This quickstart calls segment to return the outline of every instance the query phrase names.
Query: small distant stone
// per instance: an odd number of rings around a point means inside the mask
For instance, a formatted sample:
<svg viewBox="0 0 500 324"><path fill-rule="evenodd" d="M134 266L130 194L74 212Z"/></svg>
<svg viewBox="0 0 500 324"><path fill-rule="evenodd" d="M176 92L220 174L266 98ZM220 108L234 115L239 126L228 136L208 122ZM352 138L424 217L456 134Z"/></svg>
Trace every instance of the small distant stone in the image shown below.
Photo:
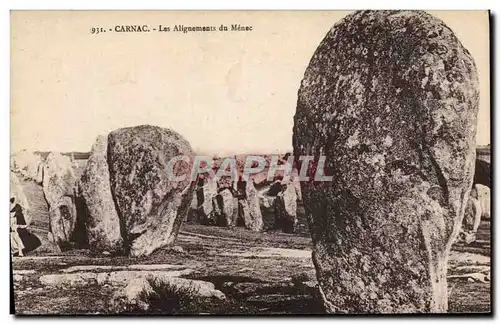
<svg viewBox="0 0 500 324"><path fill-rule="evenodd" d="M302 283L304 287L306 287L312 289L317 287L317 281L309 280L311 281L306 281Z"/></svg>
<svg viewBox="0 0 500 324"><path fill-rule="evenodd" d="M176 253L178 253L182 254L186 253L184 249L180 246L173 246L170 250Z"/></svg>

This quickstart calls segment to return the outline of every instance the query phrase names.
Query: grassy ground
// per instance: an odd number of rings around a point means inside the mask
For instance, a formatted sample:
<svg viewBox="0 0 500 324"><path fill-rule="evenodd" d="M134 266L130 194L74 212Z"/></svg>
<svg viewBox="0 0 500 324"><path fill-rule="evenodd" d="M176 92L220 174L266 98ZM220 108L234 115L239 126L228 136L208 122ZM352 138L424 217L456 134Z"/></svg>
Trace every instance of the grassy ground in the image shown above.
<svg viewBox="0 0 500 324"><path fill-rule="evenodd" d="M231 229L184 223L176 243L185 252L175 252L168 250L160 250L147 257L132 259L125 257L94 257L86 250L73 250L63 253L55 251L45 251L42 258L33 253L23 258L13 258L14 275L20 274L19 270L32 269L35 273L22 273L22 280L16 280L14 287L16 313L21 314L41 314L112 313L120 311L110 302L114 292L113 287L92 285L82 288L59 289L41 285L39 279L41 275L57 273L73 265L117 265L144 264L187 264L195 270L187 278L212 282L216 288L227 294L228 300L207 303L199 312L215 314L309 314L322 312L315 287L301 283L307 281L315 283L315 272L310 257L311 241L308 236L302 209L298 235L285 234L278 232L253 233L242 228ZM475 244L454 246L449 265L449 275L463 274L490 266L490 222L484 221L481 225ZM490 308L490 282L472 282L466 278L449 279L449 312L488 312ZM41 188L33 183L23 181L23 186L34 211L32 231L45 236L48 228L48 216ZM267 226L272 228L272 214L266 211L264 217Z"/></svg>

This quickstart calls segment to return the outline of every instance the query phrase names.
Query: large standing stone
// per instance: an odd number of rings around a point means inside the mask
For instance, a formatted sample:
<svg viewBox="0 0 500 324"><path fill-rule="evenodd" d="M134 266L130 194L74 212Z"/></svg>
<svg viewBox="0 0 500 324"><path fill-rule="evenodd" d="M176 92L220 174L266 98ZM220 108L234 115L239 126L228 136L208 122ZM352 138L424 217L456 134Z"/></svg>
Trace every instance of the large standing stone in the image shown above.
<svg viewBox="0 0 500 324"><path fill-rule="evenodd" d="M231 189L237 190L237 188L235 186L235 180L237 176L237 174L235 174L234 176L234 180L232 177L228 176L224 176L220 177L221 178L217 180L217 186L219 191L220 191L227 188L228 189L233 190Z"/></svg>
<svg viewBox="0 0 500 324"><path fill-rule="evenodd" d="M217 189L219 193L217 197L217 201L220 206L222 213L222 225L232 227L237 225L238 213L238 199L235 195L237 191L237 184L236 180L238 176L236 169L233 177L227 176L223 176L217 180Z"/></svg>
<svg viewBox="0 0 500 324"><path fill-rule="evenodd" d="M77 215L75 200L76 179L70 158L59 153L50 152L48 155L44 164L43 175L43 192L49 208L49 235L50 239L61 247L67 246L72 239L76 225Z"/></svg>
<svg viewBox="0 0 500 324"><path fill-rule="evenodd" d="M241 219L241 223L245 225L250 221L249 210L248 201L245 199L238 199L238 219Z"/></svg>
<svg viewBox="0 0 500 324"><path fill-rule="evenodd" d="M302 195L299 178L298 171L297 169L294 169L291 180L296 193L297 199L298 201L302 201Z"/></svg>
<svg viewBox="0 0 500 324"><path fill-rule="evenodd" d="M122 223L125 243L130 246L130 256L137 256L148 255L157 249L172 244L177 236L181 223L188 209L193 192L190 179L190 166L182 162L175 163L174 174L179 176L186 175L185 179L181 181L172 180L168 178L167 165L171 158L181 155L193 156L193 152L188 142L174 131L154 126L144 125L140 126L119 129L110 133L108 137L108 162L110 169L111 188L117 208L118 213Z"/></svg>
<svg viewBox="0 0 500 324"><path fill-rule="evenodd" d="M80 180L80 190L85 202L87 213L85 224L88 242L91 250L99 252L107 251L113 253L121 251L123 244L120 229L120 221L113 198L110 185L109 166L107 160L107 147L108 145L107 136L99 136L94 144L85 169Z"/></svg>
<svg viewBox="0 0 500 324"><path fill-rule="evenodd" d="M260 201L259 197L258 192L254 186L253 180L246 181L245 192L246 199L240 200L241 215L246 228L253 231L262 231L263 225L262 214L260 208Z"/></svg>
<svg viewBox="0 0 500 324"><path fill-rule="evenodd" d="M476 184L475 186L476 192L477 190L478 199L481 205L482 215L483 218L489 219L490 217L490 211L491 207L490 206L491 202L490 193L490 188L484 185L480 184Z"/></svg>
<svg viewBox="0 0 500 324"><path fill-rule="evenodd" d="M214 201L217 194L217 182L215 178L205 177L203 187L203 202L200 207L201 217L209 223L212 224L217 224L217 215L216 215L219 211L214 209Z"/></svg>
<svg viewBox="0 0 500 324"><path fill-rule="evenodd" d="M231 227L236 226L237 218L237 206L238 200L232 195L231 189L225 188L219 193L222 210L222 215L226 224L223 225Z"/></svg>
<svg viewBox="0 0 500 324"><path fill-rule="evenodd" d="M238 210L239 210L238 198L233 196L233 202L232 221L230 227L234 227L238 226L240 222Z"/></svg>
<svg viewBox="0 0 500 324"><path fill-rule="evenodd" d="M221 226L225 226L225 220L223 216L223 210L222 205L221 198L218 194L212 198L212 200L213 210L211 215L210 223L216 225Z"/></svg>
<svg viewBox="0 0 500 324"><path fill-rule="evenodd" d="M36 174L35 182L40 185L44 184L43 183L43 174L44 164L42 160L39 165L38 163L38 166Z"/></svg>
<svg viewBox="0 0 500 324"><path fill-rule="evenodd" d="M475 189L472 189L470 197L468 199L462 223L462 227L459 236L459 240L468 244L474 242L476 238L476 234L480 224L482 212L481 204L477 197L477 193Z"/></svg>
<svg viewBox="0 0 500 324"><path fill-rule="evenodd" d="M11 170L12 170L20 174L25 178L36 182L41 184L42 180L43 161L40 155L30 151L26 150L21 150L13 155L11 158Z"/></svg>
<svg viewBox="0 0 500 324"><path fill-rule="evenodd" d="M295 187L295 183L291 181L287 181L283 183L280 183L281 190L276 196L274 201L275 221L275 229L282 229L286 233L294 233L296 228L297 222L297 192Z"/></svg>
<svg viewBox="0 0 500 324"><path fill-rule="evenodd" d="M333 176L333 180L326 182L311 181L302 183L302 194L314 246L313 257L321 293L328 312L373 313L416 312L446 312L448 303L446 275L448 255L452 244L459 232L474 174L475 140L479 94L477 73L473 59L453 33L442 21L424 12L412 11L359 11L347 16L332 28L320 44L310 62L299 90L293 140L294 155L326 155L325 174Z"/></svg>
<svg viewBox="0 0 500 324"><path fill-rule="evenodd" d="M195 192L192 197L191 202L185 217L185 221L192 222L192 221L196 221L198 218L198 201L196 192Z"/></svg>

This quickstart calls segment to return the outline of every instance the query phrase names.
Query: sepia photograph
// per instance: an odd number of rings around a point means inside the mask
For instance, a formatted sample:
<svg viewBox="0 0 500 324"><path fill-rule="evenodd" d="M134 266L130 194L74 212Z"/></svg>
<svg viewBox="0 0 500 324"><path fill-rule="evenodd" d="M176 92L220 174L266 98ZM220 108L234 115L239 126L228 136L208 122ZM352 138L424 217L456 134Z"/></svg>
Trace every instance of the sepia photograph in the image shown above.
<svg viewBox="0 0 500 324"><path fill-rule="evenodd" d="M10 10L10 254L11 312L15 315L229 315L250 316L273 315L492 315L491 228L490 32L491 16L488 10L437 11L417 10L204 11L132 10Z"/></svg>

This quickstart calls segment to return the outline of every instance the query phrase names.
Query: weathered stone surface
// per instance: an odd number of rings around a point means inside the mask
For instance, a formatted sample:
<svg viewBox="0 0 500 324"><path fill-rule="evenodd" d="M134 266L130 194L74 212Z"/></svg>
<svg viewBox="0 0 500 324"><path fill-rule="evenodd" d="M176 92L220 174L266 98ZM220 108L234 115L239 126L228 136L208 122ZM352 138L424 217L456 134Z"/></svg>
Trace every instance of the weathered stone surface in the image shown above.
<svg viewBox="0 0 500 324"><path fill-rule="evenodd" d="M239 199L240 209L240 214L243 220L245 227L250 230L255 231L262 231L263 227L262 212L261 214L259 196L258 192L255 188L252 180L246 182L245 191L246 199Z"/></svg>
<svg viewBox="0 0 500 324"><path fill-rule="evenodd" d="M53 205L63 196L73 196L76 183L76 179L70 158L59 153L51 152L48 155L44 165L43 188L46 199L49 205Z"/></svg>
<svg viewBox="0 0 500 324"><path fill-rule="evenodd" d="M250 221L249 210L249 208L248 203L246 199L238 199L238 218L242 220L240 221L244 224Z"/></svg>
<svg viewBox="0 0 500 324"><path fill-rule="evenodd" d="M196 191L193 195L192 199L184 220L189 222L196 221L198 218L198 201Z"/></svg>
<svg viewBox="0 0 500 324"><path fill-rule="evenodd" d="M233 195L230 189L226 188L219 192L220 199L222 210L222 215L225 221L225 226L231 227L236 226L238 214L238 200Z"/></svg>
<svg viewBox="0 0 500 324"><path fill-rule="evenodd" d="M193 156L192 150L188 142L174 131L154 126L145 125L116 130L108 134L108 162L110 169L111 188L123 229L122 234L124 241L130 249L130 256L137 256L148 255L159 248L173 244L189 206L193 191L190 180L190 165L180 162L174 165L174 175L187 175L181 182L168 178L167 166L171 158L181 155Z"/></svg>
<svg viewBox="0 0 500 324"><path fill-rule="evenodd" d="M301 183L304 204L307 212L314 248L313 258L323 299L328 312L372 313L413 312L446 312L448 301L446 277L448 253L460 229L474 174L475 141L479 93L477 73L473 59L448 27L443 22L424 12L410 11L361 11L348 15L330 30L317 49L306 71L299 90L293 140L294 155L326 155L325 174L333 177L332 181L324 182L310 181ZM313 166L311 162L309 175L314 177Z"/></svg>
<svg viewBox="0 0 500 324"><path fill-rule="evenodd" d="M214 210L214 201L217 194L217 183L215 178L208 177L203 180L204 182L202 187L203 193L203 201L199 209L200 213L200 217L205 221L210 224L217 224L217 216L218 210Z"/></svg>
<svg viewBox="0 0 500 324"><path fill-rule="evenodd" d="M12 277L14 282L22 282L24 278L24 276L23 275L15 274Z"/></svg>
<svg viewBox="0 0 500 324"><path fill-rule="evenodd" d="M234 256L242 258L296 258L311 259L311 251L309 250L290 249L282 248L274 248L258 247L254 247L249 250L245 251L233 252L224 252L220 255L225 256Z"/></svg>
<svg viewBox="0 0 500 324"><path fill-rule="evenodd" d="M276 197L274 201L275 221L275 229L282 229L286 233L294 233L297 223L297 193L295 185L291 180L287 182L279 183L280 190Z"/></svg>
<svg viewBox="0 0 500 324"><path fill-rule="evenodd" d="M448 279L459 279L466 280L469 282L484 282L482 283L488 282L491 280L490 276L490 272L486 273L470 273L459 275L454 275L448 276Z"/></svg>
<svg viewBox="0 0 500 324"><path fill-rule="evenodd" d="M108 271L131 270L145 270L149 271L168 270L183 270L188 267L183 265L165 264L133 264L128 266L122 265L78 265L69 267L62 270L62 272L66 273L83 272Z"/></svg>
<svg viewBox="0 0 500 324"><path fill-rule="evenodd" d="M263 208L266 209L272 208L274 205L274 201L276 197L268 195L268 191L267 190L263 192L261 192L259 193L260 203Z"/></svg>
<svg viewBox="0 0 500 324"><path fill-rule="evenodd" d="M21 275L29 275L37 273L37 271L33 269L13 269L13 273Z"/></svg>
<svg viewBox="0 0 500 324"><path fill-rule="evenodd" d="M58 153L50 152L46 159L43 170L43 189L44 195L49 207L49 237L61 247L66 246L72 239L76 225L77 218L77 214L75 202L76 188L76 177L72 167L73 165L69 158Z"/></svg>
<svg viewBox="0 0 500 324"><path fill-rule="evenodd" d="M220 291L216 289L213 283L204 281L187 279L175 277L166 277L158 278L153 274L146 278L137 278L131 281L123 290L118 292L115 297L125 296L129 303L136 301L139 294L142 290L149 291L153 290L148 279L158 279L165 283L181 288L189 288L193 289L193 293L199 297L206 298L226 299L225 295Z"/></svg>
<svg viewBox="0 0 500 324"><path fill-rule="evenodd" d="M477 193L476 189L472 189L471 194L468 199L462 223L462 226L459 237L459 240L469 244L476 240L475 236L479 227L481 221L482 211L481 204L477 197Z"/></svg>
<svg viewBox="0 0 500 324"><path fill-rule="evenodd" d="M54 286L59 287L82 287L95 284L97 283L97 279L98 273L86 272L87 273L69 274L52 274L44 275L40 276L39 280L42 285Z"/></svg>
<svg viewBox="0 0 500 324"><path fill-rule="evenodd" d="M87 237L90 249L94 251L101 252L106 251L112 253L121 251L123 247L123 241L120 230L120 220L116 209L111 190L109 170L109 166L107 162L107 136L99 136L93 146L85 169L80 180L80 190L85 202L87 213L85 221L85 225L87 232Z"/></svg>
<svg viewBox="0 0 500 324"><path fill-rule="evenodd" d="M491 203L490 190L487 186L479 184L476 184L475 187L481 207L482 213L482 217L488 219L490 219L491 208L490 205Z"/></svg>
<svg viewBox="0 0 500 324"><path fill-rule="evenodd" d="M177 277L192 273L192 269L183 269L185 270L155 271L124 271L102 272L82 272L44 275L39 278L40 283L44 285L63 287L82 287L95 284L102 285L108 284L114 286L126 285L131 281L138 278L143 278L154 277L159 279L166 280L171 277Z"/></svg>
<svg viewBox="0 0 500 324"><path fill-rule="evenodd" d="M32 180L37 182L37 183L41 184L42 180L43 161L40 155L36 154L33 152L26 150L21 150L13 155L11 158L11 170L22 175L26 179Z"/></svg>
<svg viewBox="0 0 500 324"><path fill-rule="evenodd" d="M38 166L38 170L37 170L35 182L40 185L44 184L43 183L43 176L44 162L41 162Z"/></svg>
<svg viewBox="0 0 500 324"><path fill-rule="evenodd" d="M219 226L225 226L225 219L223 219L222 210L222 205L220 202L220 197L221 196L217 195L212 198L212 203L213 209L211 217L212 218L210 223L215 224Z"/></svg>
<svg viewBox="0 0 500 324"><path fill-rule="evenodd" d="M220 177L221 178L217 180L217 186L219 191L220 191L226 188L231 190L235 190L237 189L235 184L236 182L232 179L236 179L237 177L237 172L234 173L236 174L232 177L228 176L224 176Z"/></svg>
<svg viewBox="0 0 500 324"><path fill-rule="evenodd" d="M302 201L302 195L299 178L298 174L298 170L294 169L294 174L291 180L293 184L294 188L296 192L297 199L298 201Z"/></svg>
<svg viewBox="0 0 500 324"><path fill-rule="evenodd" d="M30 205L22 187L16 174L10 171L10 204L12 208L21 208L21 213L27 226L31 224L32 216L30 212Z"/></svg>

